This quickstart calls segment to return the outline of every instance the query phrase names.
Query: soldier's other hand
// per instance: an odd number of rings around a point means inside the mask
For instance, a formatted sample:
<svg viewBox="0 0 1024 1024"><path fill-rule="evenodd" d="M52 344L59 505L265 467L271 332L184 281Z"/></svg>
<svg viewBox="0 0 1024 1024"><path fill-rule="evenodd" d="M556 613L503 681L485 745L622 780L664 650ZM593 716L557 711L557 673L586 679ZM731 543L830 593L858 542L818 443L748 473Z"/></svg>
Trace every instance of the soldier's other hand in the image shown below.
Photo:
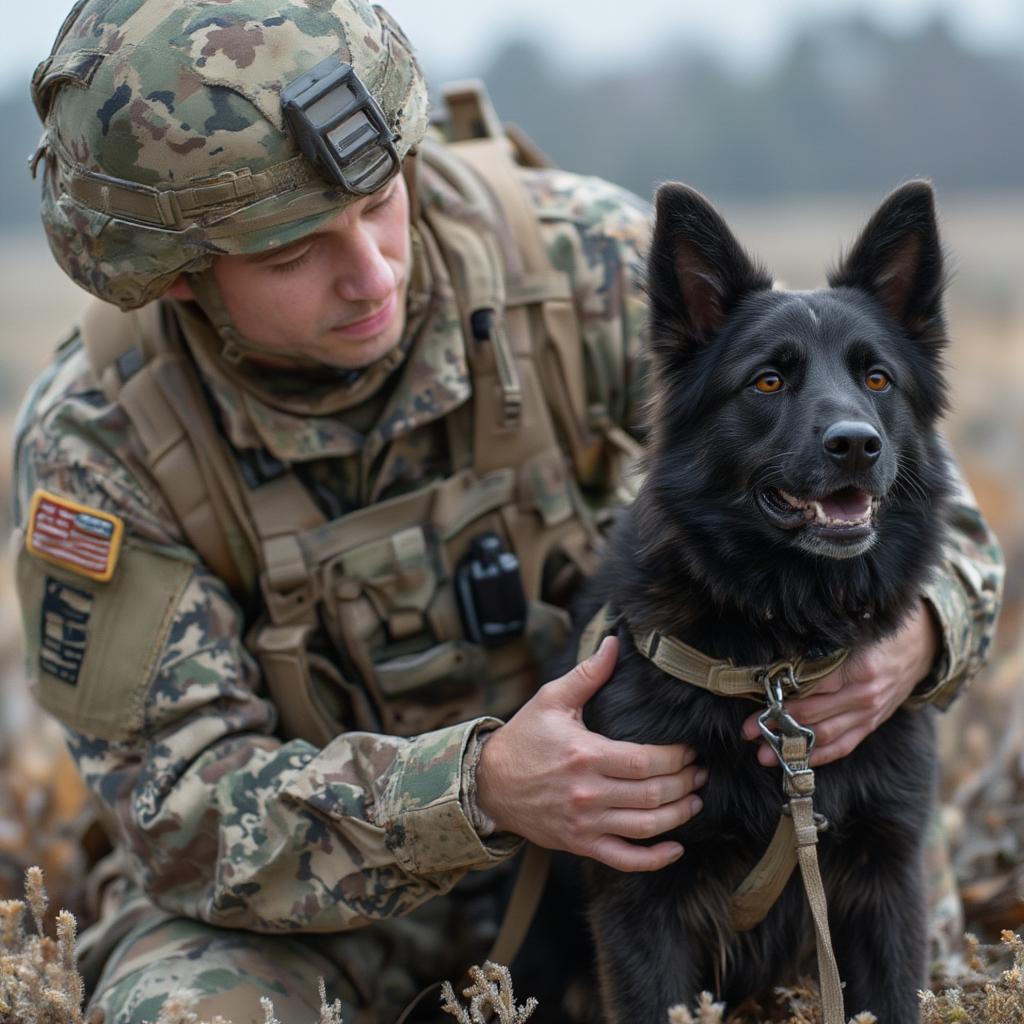
<svg viewBox="0 0 1024 1024"><path fill-rule="evenodd" d="M648 845L634 841L650 839L685 823L702 808L695 791L706 782L706 772L695 764L695 752L685 745L646 745L612 740L588 730L583 722L583 706L612 675L618 652L618 640L609 636L594 655L557 680L547 683L505 724L486 739L477 772L477 802L500 830L515 833L541 846L590 857L621 871L653 871L681 857L684 848L676 841L663 841Z"/></svg>
<svg viewBox="0 0 1024 1024"><path fill-rule="evenodd" d="M814 767L832 762L846 756L896 711L929 672L941 643L940 627L923 600L919 601L899 631L852 655L821 681L810 696L785 702L786 708L798 722L814 729L817 741L809 763ZM756 713L747 719L742 728L744 739L755 740L760 736ZM758 748L758 761L765 766L777 766L777 757L763 741Z"/></svg>

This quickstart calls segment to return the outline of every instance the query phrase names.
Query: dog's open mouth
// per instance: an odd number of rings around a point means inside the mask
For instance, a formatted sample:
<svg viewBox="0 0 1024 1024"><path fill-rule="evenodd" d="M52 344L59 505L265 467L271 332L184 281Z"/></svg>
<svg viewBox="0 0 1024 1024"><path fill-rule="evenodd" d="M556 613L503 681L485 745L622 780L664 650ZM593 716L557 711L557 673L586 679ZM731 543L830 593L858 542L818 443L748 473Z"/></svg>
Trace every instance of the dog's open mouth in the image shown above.
<svg viewBox="0 0 1024 1024"><path fill-rule="evenodd" d="M872 533L879 499L868 492L854 487L846 487L818 498L800 498L780 488L769 488L759 493L758 499L761 509L770 522L783 529L807 528L813 532L840 542L860 540Z"/></svg>

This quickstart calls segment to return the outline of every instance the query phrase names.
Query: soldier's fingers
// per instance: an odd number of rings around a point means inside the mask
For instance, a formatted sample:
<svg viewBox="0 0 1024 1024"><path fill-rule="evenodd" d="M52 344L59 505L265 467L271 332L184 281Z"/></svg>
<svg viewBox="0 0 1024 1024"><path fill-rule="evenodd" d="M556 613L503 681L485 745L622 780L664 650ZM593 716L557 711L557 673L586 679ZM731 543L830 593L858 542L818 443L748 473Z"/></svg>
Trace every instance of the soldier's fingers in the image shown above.
<svg viewBox="0 0 1024 1024"><path fill-rule="evenodd" d="M835 693L812 696L786 702L786 711L803 725L815 725L853 710L863 703L863 696L848 689Z"/></svg>
<svg viewBox="0 0 1024 1024"><path fill-rule="evenodd" d="M618 639L613 636L606 636L596 652L561 677L547 684L545 690L567 709L574 710L582 709L585 704L612 675L618 654Z"/></svg>
<svg viewBox="0 0 1024 1024"><path fill-rule="evenodd" d="M600 827L612 835L630 839L649 839L663 834L686 823L700 811L703 805L699 796L689 795L682 799L655 809L642 811L614 809L606 813L601 820Z"/></svg>
<svg viewBox="0 0 1024 1024"><path fill-rule="evenodd" d="M598 838L585 854L617 870L625 872L652 871L659 870L679 859L683 854L683 847L676 842L666 841L648 846L635 844L611 835L606 835Z"/></svg>
<svg viewBox="0 0 1024 1024"><path fill-rule="evenodd" d="M871 729L870 720L855 711L828 719L815 730L815 746L810 762L812 766L829 763L844 756L854 749ZM764 766L769 767L778 765L778 759L772 750L765 744L761 744L758 750L758 762Z"/></svg>
<svg viewBox="0 0 1024 1024"><path fill-rule="evenodd" d="M841 759L851 753L872 730L871 723L859 720L838 732L835 739L823 743L815 748L810 760L811 767L816 767L834 762Z"/></svg>
<svg viewBox="0 0 1024 1024"><path fill-rule="evenodd" d="M707 770L692 763L681 772L657 776L643 780L617 780L610 785L605 795L605 805L611 809L654 809L679 800L703 786L707 780Z"/></svg>
<svg viewBox="0 0 1024 1024"><path fill-rule="evenodd" d="M847 683L842 674L845 666L841 666L819 682L811 696L786 701L786 710L802 724L810 725L823 720L830 716L853 707L859 698L858 694ZM744 738L748 740L758 739L760 732L758 720L760 712L756 712L744 721L741 731Z"/></svg>
<svg viewBox="0 0 1024 1024"><path fill-rule="evenodd" d="M603 739L595 766L598 772L610 778L637 780L676 773L696 761L696 751L684 744L661 745L641 744Z"/></svg>

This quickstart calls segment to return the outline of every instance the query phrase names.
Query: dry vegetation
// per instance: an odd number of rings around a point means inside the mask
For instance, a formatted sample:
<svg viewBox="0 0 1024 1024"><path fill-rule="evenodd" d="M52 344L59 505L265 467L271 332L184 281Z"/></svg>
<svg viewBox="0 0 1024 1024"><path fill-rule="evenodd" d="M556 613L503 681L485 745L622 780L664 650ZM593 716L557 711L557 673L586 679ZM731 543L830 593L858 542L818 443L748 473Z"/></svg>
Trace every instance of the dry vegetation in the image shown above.
<svg viewBox="0 0 1024 1024"><path fill-rule="evenodd" d="M65 910L56 914L55 937L45 934L48 901L41 870L35 866L26 872L25 899L0 901L0 1020L5 1024L83 1024L83 982L77 971L75 917ZM1003 951L983 950L977 940L969 939L963 975L921 995L921 1024L1019 1024L1024 1018L1024 940L1010 931L1002 932ZM442 987L441 1009L461 1024L526 1024L538 1003L531 998L518 1005L508 968L489 962L469 970L469 981L459 997L448 981ZM675 1006L666 1011L667 1024L821 1024L820 1007L813 983L777 990L775 1008L742 1007L728 1017L710 993L703 992L693 1007ZM191 993L170 993L155 1024L232 1024L221 1017L201 1022ZM321 979L319 1024L343 1024L340 1001L330 1003ZM279 1024L271 1000L263 998L265 1024ZM849 1024L875 1024L874 1015L861 1011ZM32 917L33 931L25 929L26 914ZM1001 960L1011 961L1005 969L1000 969Z"/></svg>

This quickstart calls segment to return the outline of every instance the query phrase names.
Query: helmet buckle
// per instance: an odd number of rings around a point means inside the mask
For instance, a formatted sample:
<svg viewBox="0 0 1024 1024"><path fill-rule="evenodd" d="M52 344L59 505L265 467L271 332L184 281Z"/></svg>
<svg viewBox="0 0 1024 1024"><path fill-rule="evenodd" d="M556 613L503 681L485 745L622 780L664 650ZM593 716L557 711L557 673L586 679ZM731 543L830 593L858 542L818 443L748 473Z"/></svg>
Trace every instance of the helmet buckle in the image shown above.
<svg viewBox="0 0 1024 1024"><path fill-rule="evenodd" d="M284 88L280 94L286 122L302 152L327 179L354 195L368 195L378 190L399 171L401 163L395 144L398 138L390 128L382 109L359 78L353 67L335 56L323 60Z"/></svg>

